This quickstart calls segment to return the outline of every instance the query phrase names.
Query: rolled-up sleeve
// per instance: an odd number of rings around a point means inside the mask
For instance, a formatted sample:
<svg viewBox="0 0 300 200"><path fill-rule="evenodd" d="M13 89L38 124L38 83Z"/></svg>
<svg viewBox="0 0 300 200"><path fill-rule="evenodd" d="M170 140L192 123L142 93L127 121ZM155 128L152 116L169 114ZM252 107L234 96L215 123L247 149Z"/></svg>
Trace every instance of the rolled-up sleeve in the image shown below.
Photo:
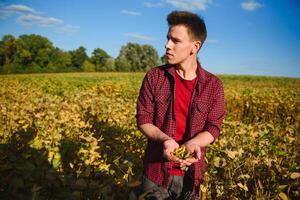
<svg viewBox="0 0 300 200"><path fill-rule="evenodd" d="M153 124L154 114L154 103L153 88L151 76L150 72L148 72L145 76L141 87L139 95L137 99L137 112L136 117L138 127L139 126L148 123Z"/></svg>
<svg viewBox="0 0 300 200"><path fill-rule="evenodd" d="M225 116L226 110L225 112L225 107L224 90L222 82L218 79L216 80L218 80L215 85L214 90L214 97L211 108L208 115L207 121L205 127L205 131L207 131L214 137L214 141L213 142L217 139L220 133L222 123Z"/></svg>

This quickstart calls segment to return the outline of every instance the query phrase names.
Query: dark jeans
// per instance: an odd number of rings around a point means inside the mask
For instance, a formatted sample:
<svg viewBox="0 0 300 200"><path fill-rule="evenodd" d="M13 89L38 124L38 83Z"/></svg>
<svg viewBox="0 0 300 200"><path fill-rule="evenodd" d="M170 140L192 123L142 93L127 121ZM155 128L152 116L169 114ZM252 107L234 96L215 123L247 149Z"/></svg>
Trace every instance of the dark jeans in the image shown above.
<svg viewBox="0 0 300 200"><path fill-rule="evenodd" d="M129 198L129 200L138 200L142 199L149 200L194 200L195 198L193 194L192 195L193 187L193 183L190 177L186 176L182 177L183 176L170 176L169 183L167 188L163 188L157 185L144 176L143 175L143 179L141 187L134 191L130 193ZM201 200L201 197L198 197L197 200Z"/></svg>

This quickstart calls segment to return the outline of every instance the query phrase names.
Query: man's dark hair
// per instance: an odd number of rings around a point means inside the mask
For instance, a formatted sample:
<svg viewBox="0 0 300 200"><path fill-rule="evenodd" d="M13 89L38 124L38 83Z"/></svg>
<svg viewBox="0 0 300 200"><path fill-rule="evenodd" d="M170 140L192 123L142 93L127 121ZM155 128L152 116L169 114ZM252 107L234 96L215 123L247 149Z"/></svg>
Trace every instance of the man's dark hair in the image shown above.
<svg viewBox="0 0 300 200"><path fill-rule="evenodd" d="M204 21L201 17L196 14L190 12L184 11L172 11L167 17L167 19L169 27L170 28L177 25L183 25L188 28L188 33L191 39L194 40L200 40L202 43L203 44L206 39L207 35L207 33L206 26Z"/></svg>

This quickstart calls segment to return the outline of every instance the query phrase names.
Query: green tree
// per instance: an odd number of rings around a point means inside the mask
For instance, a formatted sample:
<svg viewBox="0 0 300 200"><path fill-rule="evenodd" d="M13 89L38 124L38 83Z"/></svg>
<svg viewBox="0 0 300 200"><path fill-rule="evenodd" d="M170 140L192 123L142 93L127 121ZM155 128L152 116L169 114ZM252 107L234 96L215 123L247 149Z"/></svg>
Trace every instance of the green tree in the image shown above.
<svg viewBox="0 0 300 200"><path fill-rule="evenodd" d="M140 55L140 57L139 55L141 66L140 64L138 72L139 71L146 71L152 68L153 67L157 66L157 65L159 61L159 57L157 52L155 48L150 45L141 45L142 51Z"/></svg>
<svg viewBox="0 0 300 200"><path fill-rule="evenodd" d="M116 59L116 63L115 61L117 71L145 71L157 65L159 60L158 54L155 48L150 45L141 45L134 43L129 43L125 46L122 46L119 55Z"/></svg>
<svg viewBox="0 0 300 200"><path fill-rule="evenodd" d="M126 72L127 71L131 71L131 64L129 60L128 60L126 55L123 54L125 54L123 50L123 53L121 49L120 55L117 58L115 62L116 70L117 71L122 71Z"/></svg>
<svg viewBox="0 0 300 200"><path fill-rule="evenodd" d="M165 55L162 55L160 58L160 63L158 63L162 65L167 63L167 61Z"/></svg>
<svg viewBox="0 0 300 200"><path fill-rule="evenodd" d="M103 49L97 48L92 52L91 62L95 65L96 69L96 71L107 71L106 67L105 65L108 59L111 58Z"/></svg>
<svg viewBox="0 0 300 200"><path fill-rule="evenodd" d="M42 49L38 50L36 57L37 58L34 58L36 64L42 68L47 68L48 64L52 61L50 59L52 52L55 49L51 49L47 48L46 49Z"/></svg>
<svg viewBox="0 0 300 200"><path fill-rule="evenodd" d="M50 59L51 55L54 50L53 44L45 37L43 37L39 35L33 34L29 34L31 35L22 35L17 39L16 40L16 53L14 59L14 67L16 68L16 72L36 72L37 69L39 71L37 72L47 71L47 67L50 61Z"/></svg>
<svg viewBox="0 0 300 200"><path fill-rule="evenodd" d="M13 70L13 65L14 57L16 50L15 37L12 35L8 34L3 36L1 41L0 42L0 61L1 71L5 73L11 73Z"/></svg>
<svg viewBox="0 0 300 200"><path fill-rule="evenodd" d="M141 55L142 49L141 50L141 45L134 43L129 43L125 46L122 46L119 55L116 60L116 66L118 71L139 71L139 69L141 65L139 55Z"/></svg>
<svg viewBox="0 0 300 200"><path fill-rule="evenodd" d="M72 71L72 65L71 67L72 62L71 55L69 52L65 52L62 50L58 48L55 48L51 55L51 61L48 65L48 70L52 72L61 72Z"/></svg>
<svg viewBox="0 0 300 200"><path fill-rule="evenodd" d="M81 71L83 69L83 65L84 61L88 59L88 57L86 53L86 49L82 46L79 47L79 48L75 50L70 52L71 53L72 67L76 69L77 70Z"/></svg>
<svg viewBox="0 0 300 200"><path fill-rule="evenodd" d="M111 57L107 59L106 60L103 66L102 67L103 71L113 71L117 70L115 68L115 59Z"/></svg>
<svg viewBox="0 0 300 200"><path fill-rule="evenodd" d="M83 64L83 71L86 72L94 72L95 70L95 65L91 62L87 60L85 60Z"/></svg>
<svg viewBox="0 0 300 200"><path fill-rule="evenodd" d="M32 57L33 57L30 51L23 49L19 46L18 45L14 61L14 69L13 71L18 73L19 72L27 72L32 71L29 69L33 62L31 61L33 60Z"/></svg>
<svg viewBox="0 0 300 200"><path fill-rule="evenodd" d="M4 46L2 41L0 41L0 73L3 73L3 68L5 63L5 59Z"/></svg>

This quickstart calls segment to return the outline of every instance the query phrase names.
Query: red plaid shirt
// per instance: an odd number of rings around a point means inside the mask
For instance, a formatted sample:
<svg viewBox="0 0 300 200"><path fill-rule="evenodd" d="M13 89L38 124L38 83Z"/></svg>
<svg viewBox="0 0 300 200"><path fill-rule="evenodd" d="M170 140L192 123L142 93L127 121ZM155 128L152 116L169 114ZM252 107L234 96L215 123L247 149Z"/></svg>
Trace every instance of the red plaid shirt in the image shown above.
<svg viewBox="0 0 300 200"><path fill-rule="evenodd" d="M148 123L152 124L158 127L161 131L175 139L176 127L174 109L175 66L163 65L152 69L148 71L143 81L137 101L137 113L136 117L138 126ZM205 70L198 63L197 78L194 90L192 94L187 123L187 133L184 140L187 141L194 136L204 131L208 131L215 139L219 136L221 126L225 113L224 91L221 80ZM163 158L163 143L148 139L148 143L143 160L144 168L144 172L148 179L160 186L167 187L169 176L169 171L172 165ZM206 164L204 159L205 155L205 147L201 147L202 157L199 162L192 164L189 168L187 174L194 178L194 188L198 189L199 185L203 182L203 176L206 169Z"/></svg>

